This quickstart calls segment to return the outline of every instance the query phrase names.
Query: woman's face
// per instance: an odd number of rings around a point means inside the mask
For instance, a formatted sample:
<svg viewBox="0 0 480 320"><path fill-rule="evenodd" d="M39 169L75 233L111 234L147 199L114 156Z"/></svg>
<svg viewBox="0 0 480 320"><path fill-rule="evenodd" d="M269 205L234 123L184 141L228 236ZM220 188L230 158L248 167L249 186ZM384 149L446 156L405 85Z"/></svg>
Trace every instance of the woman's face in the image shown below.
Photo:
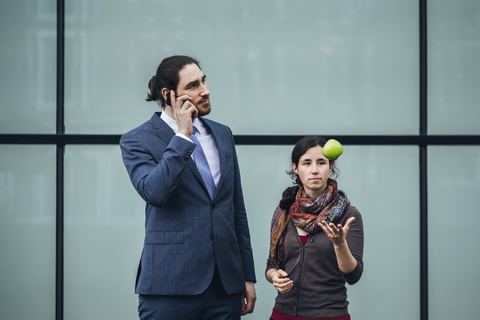
<svg viewBox="0 0 480 320"><path fill-rule="evenodd" d="M331 170L332 170L328 159L322 154L323 147L318 146L308 149L306 153L301 156L299 160L298 166L292 163L293 170L299 177L308 196L312 198L316 198L320 196L326 188L329 174Z"/></svg>

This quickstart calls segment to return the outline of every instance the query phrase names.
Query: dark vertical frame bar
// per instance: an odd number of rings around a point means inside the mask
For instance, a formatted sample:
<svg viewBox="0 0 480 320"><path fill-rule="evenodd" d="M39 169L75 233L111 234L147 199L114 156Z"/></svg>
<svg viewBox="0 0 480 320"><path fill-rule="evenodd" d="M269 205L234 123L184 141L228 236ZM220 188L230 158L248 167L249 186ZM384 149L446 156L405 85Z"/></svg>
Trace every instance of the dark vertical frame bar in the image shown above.
<svg viewBox="0 0 480 320"><path fill-rule="evenodd" d="M428 320L428 209L427 186L427 146L423 144L420 148L420 304L421 320Z"/></svg>
<svg viewBox="0 0 480 320"><path fill-rule="evenodd" d="M57 144L56 163L56 272L55 311L55 316L56 320L63 320L64 316L64 158L65 144ZM57 56L56 99L56 108L57 112L56 127L56 135L64 135L64 125L64 50L65 46L64 39L64 32L65 28L64 17L64 0L57 0Z"/></svg>
<svg viewBox="0 0 480 320"><path fill-rule="evenodd" d="M56 166L57 175L56 182L56 287L55 296L56 320L63 320L63 308L64 286L64 221L63 206L64 208L63 189L63 183L64 179L63 172L63 158L65 145L57 145Z"/></svg>
<svg viewBox="0 0 480 320"><path fill-rule="evenodd" d="M420 176L420 312L421 320L428 320L428 213L427 172L427 144L419 144L420 157L419 162ZM419 0L419 21L420 63L419 67L420 87L420 136L427 136L427 92L428 86L427 77L428 63L427 50L427 0Z"/></svg>

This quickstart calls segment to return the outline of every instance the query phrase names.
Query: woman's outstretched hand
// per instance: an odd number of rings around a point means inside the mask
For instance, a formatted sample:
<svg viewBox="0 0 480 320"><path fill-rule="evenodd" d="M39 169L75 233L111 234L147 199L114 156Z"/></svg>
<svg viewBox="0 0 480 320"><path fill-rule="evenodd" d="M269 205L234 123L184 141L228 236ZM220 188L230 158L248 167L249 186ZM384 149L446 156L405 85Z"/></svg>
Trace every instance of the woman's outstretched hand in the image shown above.
<svg viewBox="0 0 480 320"><path fill-rule="evenodd" d="M356 218L352 217L347 220L347 221L343 227L340 223L336 226L332 223L328 224L324 221L318 224L323 230L332 242L334 246L337 261L339 268L343 273L347 274L351 272L355 269L357 265L357 261L352 255L348 246L346 239L346 237L350 228L351 224Z"/></svg>
<svg viewBox="0 0 480 320"><path fill-rule="evenodd" d="M347 221L343 227L340 223L336 227L333 223L327 224L326 220L318 224L323 230L335 246L340 246L346 243L346 236L349 230L351 224L355 219L356 218L352 217L347 220Z"/></svg>

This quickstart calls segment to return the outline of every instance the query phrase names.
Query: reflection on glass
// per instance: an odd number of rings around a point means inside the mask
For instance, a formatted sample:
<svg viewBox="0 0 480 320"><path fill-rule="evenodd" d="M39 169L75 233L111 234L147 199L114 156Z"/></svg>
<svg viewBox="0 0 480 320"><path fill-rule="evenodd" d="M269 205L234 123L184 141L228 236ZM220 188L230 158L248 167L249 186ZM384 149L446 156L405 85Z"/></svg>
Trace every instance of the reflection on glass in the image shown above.
<svg viewBox="0 0 480 320"><path fill-rule="evenodd" d="M3 1L0 13L0 75L2 82L0 93L2 106L0 110L0 133L55 133L56 94L56 0L45 0L43 1Z"/></svg>
<svg viewBox="0 0 480 320"><path fill-rule="evenodd" d="M436 0L428 3L428 39L429 51L428 62L429 66L428 71L429 85L428 90L428 98L429 134L480 134L480 128L478 124L480 117L480 110L479 106L480 96L479 84L480 80L480 66L479 62L480 52L480 20L477 15L480 10L480 2L475 0L460 0L456 1Z"/></svg>
<svg viewBox="0 0 480 320"><path fill-rule="evenodd" d="M193 55L199 59L207 76L213 109L211 118L230 125L235 134L418 134L418 1L408 0L381 1L327 1L307 0L296 2L270 0L233 2L215 0L206 5L197 1L146 1L140 6L137 1L110 1L91 2L83 1L67 1L66 68L66 130L70 133L123 133L147 120L158 107L155 103L145 103L148 82L163 58L175 54Z"/></svg>
<svg viewBox="0 0 480 320"><path fill-rule="evenodd" d="M133 319L137 317L137 307L138 299L134 293L135 275L141 252L144 230L144 205L131 184L122 162L119 146L67 146L65 157L65 317L69 319Z"/></svg>
<svg viewBox="0 0 480 320"><path fill-rule="evenodd" d="M478 227L480 220L476 201L480 192L480 146L449 146L447 147L428 147L428 195L429 227L428 232L429 240L429 315L431 319L445 320L454 318L459 319L472 319L478 317L478 305L477 298L480 293L480 279L478 275L479 255L475 253L476 247L480 242ZM455 159L447 164L446 158Z"/></svg>
<svg viewBox="0 0 480 320"><path fill-rule="evenodd" d="M53 319L55 312L55 147L49 146L25 146L9 145L0 147L0 289L0 310L2 319Z"/></svg>
<svg viewBox="0 0 480 320"><path fill-rule="evenodd" d="M348 288L351 314L360 319L418 319L420 313L419 282L419 219L418 148L413 146L344 146L344 153L337 162L341 172L339 180L339 188L345 190L349 198L362 214L364 220L365 240L365 251L364 258L365 268L363 276L359 283Z"/></svg>

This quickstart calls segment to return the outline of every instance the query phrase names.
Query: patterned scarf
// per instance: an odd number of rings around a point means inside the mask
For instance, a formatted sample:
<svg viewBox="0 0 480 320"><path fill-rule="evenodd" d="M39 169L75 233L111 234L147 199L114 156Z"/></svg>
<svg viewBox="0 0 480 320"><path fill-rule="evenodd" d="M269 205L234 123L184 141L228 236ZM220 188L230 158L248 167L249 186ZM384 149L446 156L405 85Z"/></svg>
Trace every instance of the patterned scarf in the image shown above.
<svg viewBox="0 0 480 320"><path fill-rule="evenodd" d="M291 217L296 226L307 232L309 237L309 241L315 243L316 235L322 229L317 224L324 220L328 223L332 222L335 223L343 214L345 209L350 203L346 195L343 191L337 189L337 181L328 178L326 190L316 199L309 198L303 187L300 187L297 193L295 202L290 206L289 210L283 210L278 207L273 216L271 226L270 257L271 264L276 268L282 268L285 256L284 249L284 243L288 222Z"/></svg>

